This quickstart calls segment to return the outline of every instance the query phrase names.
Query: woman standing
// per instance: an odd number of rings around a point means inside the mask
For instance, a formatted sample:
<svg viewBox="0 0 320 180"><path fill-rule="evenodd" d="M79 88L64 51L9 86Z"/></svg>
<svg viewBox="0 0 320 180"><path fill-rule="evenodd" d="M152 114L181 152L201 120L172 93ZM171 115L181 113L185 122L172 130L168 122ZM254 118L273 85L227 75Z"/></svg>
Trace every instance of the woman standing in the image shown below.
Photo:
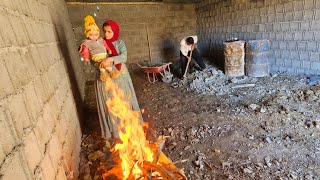
<svg viewBox="0 0 320 180"><path fill-rule="evenodd" d="M104 38L112 52L111 56L101 62L101 67L108 67L112 66L120 71L120 77L111 80L115 83L124 91L125 96L130 103L134 111L141 112L139 107L134 89L130 75L125 64L127 60L127 50L124 42L119 39L120 34L120 30L118 25L115 21L111 20L107 20L103 25L103 29L105 34ZM98 75L97 77L96 90L96 95L99 118L102 135L103 138L110 139L111 137L118 138L118 132L116 122L112 121L116 119L112 114L108 113L106 105L106 100L111 96L105 91L106 82L100 80ZM142 117L140 113L140 120L142 121Z"/></svg>

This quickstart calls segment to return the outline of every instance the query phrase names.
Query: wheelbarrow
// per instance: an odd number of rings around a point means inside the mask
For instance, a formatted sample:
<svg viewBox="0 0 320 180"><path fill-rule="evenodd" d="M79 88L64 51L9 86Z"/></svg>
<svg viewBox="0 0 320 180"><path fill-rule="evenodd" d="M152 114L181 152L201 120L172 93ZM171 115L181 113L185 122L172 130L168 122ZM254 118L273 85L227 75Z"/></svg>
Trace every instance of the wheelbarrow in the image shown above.
<svg viewBox="0 0 320 180"><path fill-rule="evenodd" d="M172 74L170 70L170 66L172 63L170 62L168 63L164 63L154 66L142 66L138 64L137 64L147 75L149 82L152 83L156 82L158 80L157 75L158 74L160 74L162 77L162 81L166 83L170 83L172 80L173 75ZM151 76L153 77L150 77Z"/></svg>

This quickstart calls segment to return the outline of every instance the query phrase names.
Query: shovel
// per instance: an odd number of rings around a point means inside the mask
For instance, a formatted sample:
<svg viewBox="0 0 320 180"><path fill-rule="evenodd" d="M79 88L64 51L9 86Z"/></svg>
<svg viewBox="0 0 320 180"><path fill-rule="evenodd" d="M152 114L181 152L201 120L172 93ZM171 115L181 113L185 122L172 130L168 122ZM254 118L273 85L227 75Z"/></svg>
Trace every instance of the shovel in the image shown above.
<svg viewBox="0 0 320 180"><path fill-rule="evenodd" d="M184 80L186 77L187 71L190 63L192 59L192 55L193 49L190 53L190 57L189 55L190 59L190 61L188 61L185 71L184 75L183 76Z"/></svg>

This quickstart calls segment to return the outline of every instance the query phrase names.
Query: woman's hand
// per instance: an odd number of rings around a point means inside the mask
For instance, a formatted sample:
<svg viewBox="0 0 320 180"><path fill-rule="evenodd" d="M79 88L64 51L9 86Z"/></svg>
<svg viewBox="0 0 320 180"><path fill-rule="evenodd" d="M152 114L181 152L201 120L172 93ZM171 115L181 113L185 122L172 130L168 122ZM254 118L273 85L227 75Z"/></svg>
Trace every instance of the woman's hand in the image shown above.
<svg viewBox="0 0 320 180"><path fill-rule="evenodd" d="M101 65L103 68L110 67L113 65L114 61L112 57L108 57L108 58L102 61L101 64L103 65Z"/></svg>

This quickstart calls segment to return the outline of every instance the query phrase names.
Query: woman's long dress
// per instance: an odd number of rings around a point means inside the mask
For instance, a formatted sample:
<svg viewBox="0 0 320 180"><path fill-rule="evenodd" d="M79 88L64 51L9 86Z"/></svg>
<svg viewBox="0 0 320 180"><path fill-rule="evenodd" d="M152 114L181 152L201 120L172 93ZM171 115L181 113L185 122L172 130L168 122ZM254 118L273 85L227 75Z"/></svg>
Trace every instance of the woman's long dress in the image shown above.
<svg viewBox="0 0 320 180"><path fill-rule="evenodd" d="M118 84L119 87L124 91L125 95L130 100L128 100L131 105L133 110L137 111L140 113L140 109L137 100L135 92L130 75L125 64L127 60L127 50L125 44L121 39L116 41L112 42L114 46L118 53L118 56L113 56L114 64L122 63L122 65L119 78L112 79L114 83ZM105 89L105 83L99 79L99 73L97 73L96 88L96 95L98 112L102 136L107 139L111 137L118 138L118 133L117 126L112 121L115 117L107 111L106 102L108 98L110 98L108 94ZM142 121L141 113L140 115L140 120ZM115 69L115 67L112 68Z"/></svg>

